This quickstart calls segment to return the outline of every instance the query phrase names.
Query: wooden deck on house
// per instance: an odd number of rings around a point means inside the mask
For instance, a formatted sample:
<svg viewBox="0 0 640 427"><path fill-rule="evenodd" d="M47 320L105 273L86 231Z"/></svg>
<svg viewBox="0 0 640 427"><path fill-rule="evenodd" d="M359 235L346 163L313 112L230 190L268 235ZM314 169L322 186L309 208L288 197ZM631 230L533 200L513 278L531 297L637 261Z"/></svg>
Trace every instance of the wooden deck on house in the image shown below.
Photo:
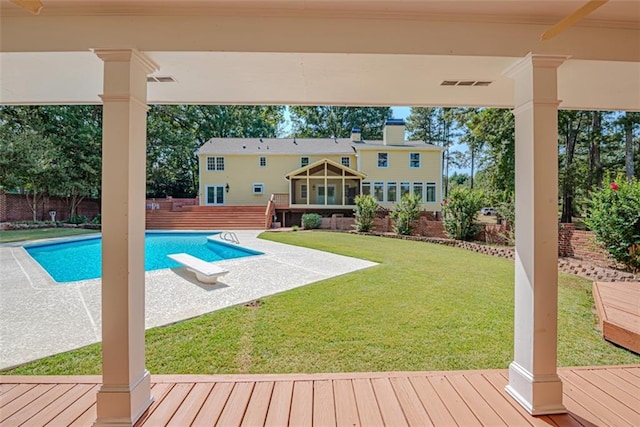
<svg viewBox="0 0 640 427"><path fill-rule="evenodd" d="M603 338L623 347L640 354L640 282L594 282L593 293Z"/></svg>
<svg viewBox="0 0 640 427"><path fill-rule="evenodd" d="M475 371L319 374L199 376L161 375L152 377L152 391L155 401L136 426L259 426L263 425L284 426L373 426L378 425L401 426L479 426L483 425L536 426L640 426L640 365L629 366L564 368L559 370L564 386L564 401L568 414L533 417L529 415L504 392L508 372L501 370ZM0 377L0 425L59 426L90 426L96 415L95 396L101 378L97 376L47 377L6 377Z"/></svg>

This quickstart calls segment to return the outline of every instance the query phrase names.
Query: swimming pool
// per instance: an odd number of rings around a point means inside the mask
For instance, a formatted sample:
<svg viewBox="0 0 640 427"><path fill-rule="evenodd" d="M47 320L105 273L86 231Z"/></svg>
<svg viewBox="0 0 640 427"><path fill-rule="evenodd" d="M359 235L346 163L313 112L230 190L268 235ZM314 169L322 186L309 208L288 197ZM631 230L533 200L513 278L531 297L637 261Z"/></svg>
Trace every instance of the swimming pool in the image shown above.
<svg viewBox="0 0 640 427"><path fill-rule="evenodd" d="M167 233L147 232L145 236L145 271L179 267L179 264L167 257L168 254L184 252L209 262L214 261L258 255L263 253L206 238L213 235L209 232L203 233L195 232ZM56 282L70 282L97 278L101 277L101 256L102 246L101 237L92 238L55 243L29 244L24 246L25 250L43 267Z"/></svg>

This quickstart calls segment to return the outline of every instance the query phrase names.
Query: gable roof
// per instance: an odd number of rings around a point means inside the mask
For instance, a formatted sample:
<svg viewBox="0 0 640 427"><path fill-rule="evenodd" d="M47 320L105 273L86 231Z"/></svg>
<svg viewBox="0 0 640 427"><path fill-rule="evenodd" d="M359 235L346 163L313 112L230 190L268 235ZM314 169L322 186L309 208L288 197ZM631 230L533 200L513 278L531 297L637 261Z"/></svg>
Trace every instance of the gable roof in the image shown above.
<svg viewBox="0 0 640 427"><path fill-rule="evenodd" d="M285 179L289 179L294 176L311 169L315 168L320 165L326 164L331 165L337 168L345 171L349 173L354 176L361 177L359 178L364 179L367 175L360 172L345 166L329 159L325 158L295 170L285 175Z"/></svg>
<svg viewBox="0 0 640 427"><path fill-rule="evenodd" d="M239 154L259 154L263 155L274 154L321 155L353 155L357 150L370 148L401 149L431 148L442 152L442 147L418 141L406 141L404 145L384 145L382 141L353 142L350 138L232 138L212 138L200 147L197 151L197 155L214 154L218 155Z"/></svg>

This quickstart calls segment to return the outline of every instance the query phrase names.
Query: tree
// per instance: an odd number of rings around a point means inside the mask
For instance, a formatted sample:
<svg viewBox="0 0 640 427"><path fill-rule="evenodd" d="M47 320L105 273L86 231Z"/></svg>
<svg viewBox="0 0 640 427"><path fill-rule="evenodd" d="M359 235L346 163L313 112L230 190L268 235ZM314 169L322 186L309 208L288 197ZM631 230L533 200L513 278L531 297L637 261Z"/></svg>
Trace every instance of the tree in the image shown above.
<svg viewBox="0 0 640 427"><path fill-rule="evenodd" d="M571 223L574 215L574 199L576 195L576 171L578 166L574 162L574 158L577 144L582 141L586 140L584 133L589 122L590 114L585 111L572 111L562 110L558 112L558 134L560 145L559 168L562 210L560 222L565 223Z"/></svg>
<svg viewBox="0 0 640 427"><path fill-rule="evenodd" d="M351 107L329 106L290 106L290 111L292 123L292 132L294 136L309 138L326 138L330 137L343 138L350 137L352 128L357 127L362 130L362 139L367 140L382 140L383 127L386 120L391 117L392 111L390 107Z"/></svg>
<svg viewBox="0 0 640 427"><path fill-rule="evenodd" d="M19 134L13 135L9 138L1 137L0 142L0 185L6 189L16 190L25 195L25 199L33 215L33 221L37 221L37 208L42 200L50 191L50 186L54 184L60 179L61 173L60 166L57 161L61 156L57 148L48 138L39 136L36 132L25 130Z"/></svg>
<svg viewBox="0 0 640 427"><path fill-rule="evenodd" d="M627 112L617 120L617 124L621 126L623 129L625 153L625 171L626 179L630 182L635 175L635 161L636 161L634 153L634 131L640 124L640 113L636 112Z"/></svg>
<svg viewBox="0 0 640 427"><path fill-rule="evenodd" d="M17 188L22 191L27 191L34 198L38 192L41 196L49 195L66 198L70 216L75 216L78 204L87 196L95 196L99 194L101 175L101 106L8 106L0 107L0 121L3 130L2 135L4 147L19 146L24 165L13 164L14 183L30 183L29 186ZM32 167L33 162L46 166L36 170ZM10 184L5 182L4 185L11 189ZM43 180L43 184L37 184L38 180ZM18 179L18 174L25 174Z"/></svg>

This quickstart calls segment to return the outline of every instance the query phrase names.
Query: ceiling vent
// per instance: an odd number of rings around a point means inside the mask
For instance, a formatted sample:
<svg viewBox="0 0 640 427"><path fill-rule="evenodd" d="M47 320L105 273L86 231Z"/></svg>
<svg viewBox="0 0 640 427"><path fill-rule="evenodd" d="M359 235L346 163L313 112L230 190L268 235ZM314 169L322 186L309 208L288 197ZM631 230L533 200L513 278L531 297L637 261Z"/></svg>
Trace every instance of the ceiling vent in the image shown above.
<svg viewBox="0 0 640 427"><path fill-rule="evenodd" d="M172 83L176 82L175 78L170 76L147 76L147 82L150 83Z"/></svg>
<svg viewBox="0 0 640 427"><path fill-rule="evenodd" d="M463 81L457 80L446 80L441 83L441 86L468 86L466 87L473 86L488 86L493 82L489 81L483 81L461 80Z"/></svg>

